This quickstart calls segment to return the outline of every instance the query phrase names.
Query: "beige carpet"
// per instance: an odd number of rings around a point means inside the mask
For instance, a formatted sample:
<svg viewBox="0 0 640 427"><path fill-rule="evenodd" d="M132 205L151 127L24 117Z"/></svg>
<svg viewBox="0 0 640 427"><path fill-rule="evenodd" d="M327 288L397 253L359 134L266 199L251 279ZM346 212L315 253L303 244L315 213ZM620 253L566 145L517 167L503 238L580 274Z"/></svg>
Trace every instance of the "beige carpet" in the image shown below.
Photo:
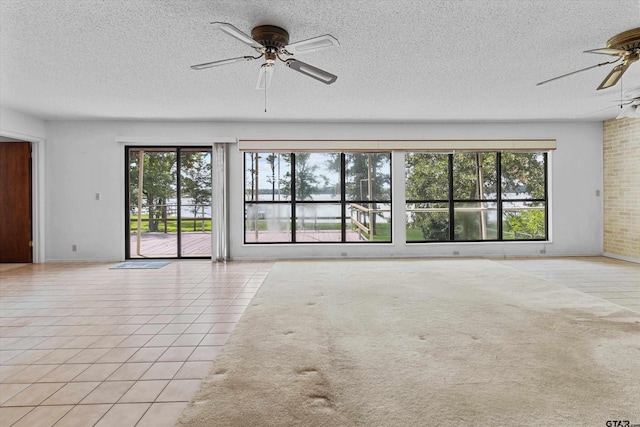
<svg viewBox="0 0 640 427"><path fill-rule="evenodd" d="M604 426L607 420L629 420L640 424L640 315L600 299L547 282L489 260L371 260L363 261L277 262L179 423L183 426L364 426L469 425L506 426L539 425Z"/></svg>

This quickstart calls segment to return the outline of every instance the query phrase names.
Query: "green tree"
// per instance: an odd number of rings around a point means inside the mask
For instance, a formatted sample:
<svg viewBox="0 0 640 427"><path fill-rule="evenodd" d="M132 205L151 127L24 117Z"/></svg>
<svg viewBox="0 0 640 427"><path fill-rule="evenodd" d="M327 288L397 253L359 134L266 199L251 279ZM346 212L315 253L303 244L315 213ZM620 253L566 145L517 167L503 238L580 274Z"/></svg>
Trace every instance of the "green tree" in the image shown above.
<svg viewBox="0 0 640 427"><path fill-rule="evenodd" d="M496 165L497 153L477 153L457 153L453 155L453 189L454 199L461 200L476 200L495 199L497 194L497 170ZM486 240L491 237L497 238L497 224L489 224L488 211L484 210L487 206L486 202L469 202L459 206L478 209L474 211L466 211L458 210L454 205L454 237L459 240Z"/></svg>
<svg viewBox="0 0 640 427"><path fill-rule="evenodd" d="M349 200L357 200L363 203L368 204L370 209L376 210L378 206L377 200L390 200L390 157L389 153L347 153L345 156L345 174L346 180L345 184L346 198ZM373 231L373 235L378 234L377 225L377 217L383 215L379 212L370 216L368 225Z"/></svg>
<svg viewBox="0 0 640 427"><path fill-rule="evenodd" d="M177 175L178 168L176 151L148 151L140 149L132 149L130 153L129 176L129 198L131 215L142 214L142 212L137 212L138 208L140 153L144 153L143 160L142 210L148 212L148 230L152 232L164 231L160 227L169 217L177 215L176 207L168 206L168 201L177 199ZM185 150L181 152L181 190L183 198L191 198L194 204L206 204L211 202L211 153L199 151L193 152ZM197 213L194 206L194 217Z"/></svg>
<svg viewBox="0 0 640 427"><path fill-rule="evenodd" d="M309 200L313 200L312 194L316 193L317 186L320 182L316 173L318 166L310 162L311 153L300 152L295 154L295 190L296 200L302 201Z"/></svg>
<svg viewBox="0 0 640 427"><path fill-rule="evenodd" d="M447 200L449 196L448 193L448 154L414 153L407 153L405 157L406 177L406 200Z"/></svg>
<svg viewBox="0 0 640 427"><path fill-rule="evenodd" d="M289 194L298 201L312 200L312 196L317 190L317 184L320 182L316 173L318 166L310 162L310 157L311 153L301 152L295 154L295 195L292 194L291 181L291 171L289 167L280 180L281 191L285 194ZM286 153L281 155L282 159L286 165L291 165L292 159L292 154Z"/></svg>
<svg viewBox="0 0 640 427"><path fill-rule="evenodd" d="M196 231L196 223L195 219L198 215L199 211L203 212L203 205L210 205L212 192L212 181L211 154L207 152L185 152L181 154L181 171L182 175L181 180L181 199L190 198L192 202L191 211L194 217L193 230ZM201 224L204 231L204 218Z"/></svg>
<svg viewBox="0 0 640 427"><path fill-rule="evenodd" d="M275 153L271 153L266 157L266 161L269 166L271 170L271 175L267 177L267 182L272 185L272 201L276 200L275 199L276 171L276 164L277 156Z"/></svg>
<svg viewBox="0 0 640 427"><path fill-rule="evenodd" d="M544 198L545 192L544 182L545 170L544 156L539 153L502 153L502 179L501 183L503 193L511 193L517 196L523 195L529 198L538 199Z"/></svg>
<svg viewBox="0 0 640 427"><path fill-rule="evenodd" d="M532 153L502 153L502 179L501 183L503 192L511 198L530 199L545 199L545 157L540 153ZM544 209L538 210L508 211L504 212L503 232L504 238L544 238L546 234L545 214ZM544 207L544 202L528 202L529 207Z"/></svg>
<svg viewBox="0 0 640 427"><path fill-rule="evenodd" d="M448 155L436 153L407 153L405 157L406 179L405 192L407 201L438 200L449 200L449 178ZM449 240L449 216L448 212L435 211L437 212L410 212L408 226L420 231L424 240L431 241ZM417 203L416 208L448 208L448 202L443 203Z"/></svg>
<svg viewBox="0 0 640 427"><path fill-rule="evenodd" d="M165 221L169 214L166 200L176 198L176 164L177 156L175 152L164 152L144 151L143 162L143 180L142 193L144 197L142 206L148 210L149 217L148 226L150 231L155 232L160 231L160 222ZM129 175L130 181L130 201L132 212L137 208L138 202L139 182L140 150L131 150ZM138 211L138 215L143 214Z"/></svg>
<svg viewBox="0 0 640 427"><path fill-rule="evenodd" d="M416 202L416 208L424 208L432 210L410 213L409 227L420 231L424 240L431 241L449 239L449 155L436 153L406 153L406 200ZM496 153L457 153L452 155L453 165L453 199L458 200L477 200L496 199L498 190L497 157ZM544 176L545 168L543 155L539 153L503 153L501 182L503 198L507 195L512 198L544 199ZM454 210L454 235L457 240L476 240L485 239L497 233L496 227L489 223L489 216L484 208L473 211ZM505 211L503 226L505 234L517 232L522 236L537 236L544 235L544 211ZM465 207L486 208L486 202L469 202L457 204L454 208Z"/></svg>

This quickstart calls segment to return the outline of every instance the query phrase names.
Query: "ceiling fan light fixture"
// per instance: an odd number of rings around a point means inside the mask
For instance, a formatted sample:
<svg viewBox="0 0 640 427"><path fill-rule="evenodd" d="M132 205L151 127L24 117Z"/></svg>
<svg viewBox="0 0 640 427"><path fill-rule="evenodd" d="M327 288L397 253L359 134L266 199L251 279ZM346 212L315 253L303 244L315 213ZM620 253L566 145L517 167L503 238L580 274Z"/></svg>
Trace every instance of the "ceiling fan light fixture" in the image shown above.
<svg viewBox="0 0 640 427"><path fill-rule="evenodd" d="M272 63L265 63L261 66L256 86L256 90L263 90L269 87L273 76L273 72L274 68Z"/></svg>
<svg viewBox="0 0 640 427"><path fill-rule="evenodd" d="M630 118L640 118L640 109L638 105L638 104L633 103L622 110L620 114L615 118L617 119Z"/></svg>

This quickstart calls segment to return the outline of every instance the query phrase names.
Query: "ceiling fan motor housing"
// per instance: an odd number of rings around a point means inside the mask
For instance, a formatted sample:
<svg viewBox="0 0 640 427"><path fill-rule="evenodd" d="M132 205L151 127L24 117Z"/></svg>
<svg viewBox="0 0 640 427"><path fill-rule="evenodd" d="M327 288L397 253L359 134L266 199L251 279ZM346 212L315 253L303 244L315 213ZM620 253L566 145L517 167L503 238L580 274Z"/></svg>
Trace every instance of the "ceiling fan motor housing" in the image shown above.
<svg viewBox="0 0 640 427"><path fill-rule="evenodd" d="M640 50L640 28L636 28L621 33L609 39L607 43L607 47L612 48L624 50L631 52L635 51Z"/></svg>
<svg viewBox="0 0 640 427"><path fill-rule="evenodd" d="M252 38L267 48L267 51L276 50L273 53L281 51L286 46L289 44L289 35L287 31L279 27L270 25L264 25L253 28L251 35Z"/></svg>
<svg viewBox="0 0 640 427"><path fill-rule="evenodd" d="M609 47L623 50L627 52L624 56L624 63L627 67L632 63L640 60L640 28L636 28L621 33L613 37L607 41L607 47Z"/></svg>
<svg viewBox="0 0 640 427"><path fill-rule="evenodd" d="M636 60L638 59L638 55L640 52L640 28L634 28L634 29L623 32L612 37L607 41L607 47L617 49L626 50L631 58L628 59Z"/></svg>

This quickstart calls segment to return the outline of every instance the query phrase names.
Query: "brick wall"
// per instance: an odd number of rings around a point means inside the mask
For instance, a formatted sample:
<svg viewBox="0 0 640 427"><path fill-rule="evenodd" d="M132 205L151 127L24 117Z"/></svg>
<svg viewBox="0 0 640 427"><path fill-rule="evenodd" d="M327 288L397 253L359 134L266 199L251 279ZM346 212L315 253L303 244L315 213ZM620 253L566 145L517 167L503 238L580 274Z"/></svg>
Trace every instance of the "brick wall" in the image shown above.
<svg viewBox="0 0 640 427"><path fill-rule="evenodd" d="M640 260L640 119L628 119L610 120L604 122L604 221L604 253L634 260Z"/></svg>

